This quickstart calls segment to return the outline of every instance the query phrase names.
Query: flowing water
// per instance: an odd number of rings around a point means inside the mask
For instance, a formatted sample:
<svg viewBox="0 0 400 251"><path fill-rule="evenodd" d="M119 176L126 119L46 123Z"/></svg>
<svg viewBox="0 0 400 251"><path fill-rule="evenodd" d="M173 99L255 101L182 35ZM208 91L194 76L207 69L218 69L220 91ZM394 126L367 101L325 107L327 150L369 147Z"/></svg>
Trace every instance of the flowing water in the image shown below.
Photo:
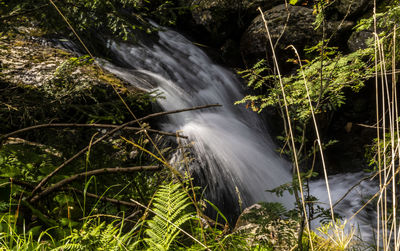
<svg viewBox="0 0 400 251"><path fill-rule="evenodd" d="M234 74L224 68L213 63L207 55L179 33L169 30L159 32L159 41L154 43L134 45L123 43L109 42L109 47L119 62L119 66L108 63L103 64L106 69L134 85L147 91L160 90L165 99L158 101L163 110L173 110L202 105L219 103L224 107L184 113L169 116L168 121L160 125L163 130L170 131L182 130L193 142L193 150L196 160L190 167L191 171L201 182L205 190L206 197L217 205L228 214L238 207L238 199L239 195L244 207L259 201L280 201L290 208L294 205L291 197L279 198L265 190L274 188L291 180L290 165L275 153L276 146L272 142L258 114L232 104L244 96L241 88L242 84Z"/></svg>
<svg viewBox="0 0 400 251"><path fill-rule="evenodd" d="M348 233L352 225L355 229L355 234L361 238L362 240L371 242L374 241L376 226L376 212L374 208L374 204L369 204L361 211L357 213L366 203L377 191L379 187L375 181L369 179L365 180L366 174L362 172L356 173L346 173L334 175L329 177L329 181L331 189L331 194L333 203L340 201L334 209L334 212L339 214L344 219L351 219L354 214L358 213L351 221L346 223L347 231ZM329 204L325 180L321 179L310 183L310 190L312 194L318 198L321 206L327 209L329 208ZM345 196L348 190L350 189L355 185L356 185L347 196ZM318 227L318 222L314 222L313 228Z"/></svg>
<svg viewBox="0 0 400 251"><path fill-rule="evenodd" d="M290 164L278 156L275 151L276 147L268 134L263 122L258 115L239 106L232 104L243 97L242 85L235 75L226 69L213 63L205 53L176 31L160 31L158 41L140 43L135 45L108 41L108 48L113 52L114 64L101 59L103 67L135 86L146 91L160 90L165 98L158 101L163 110L173 110L202 105L219 103L224 107L170 115L160 126L162 130L173 131L182 130L184 135L190 136L188 142L192 142L192 151L196 160L190 166L190 171L205 189L204 196L218 206L225 214L234 218L239 212L239 195L244 207L260 201L277 201L283 203L288 209L293 207L294 199L287 194L282 198L265 191L291 181ZM348 219L363 205L367 196L374 193L376 185L371 182L363 182L355 189L335 208L336 212ZM334 202L341 198L349 188L360 180L363 173L341 174L330 177L332 196ZM374 212L366 209L350 223L357 223L363 238L371 240L373 236L372 228ZM322 179L310 183L311 194L317 196L323 207L328 208L326 186ZM314 228L319 224L315 221Z"/></svg>

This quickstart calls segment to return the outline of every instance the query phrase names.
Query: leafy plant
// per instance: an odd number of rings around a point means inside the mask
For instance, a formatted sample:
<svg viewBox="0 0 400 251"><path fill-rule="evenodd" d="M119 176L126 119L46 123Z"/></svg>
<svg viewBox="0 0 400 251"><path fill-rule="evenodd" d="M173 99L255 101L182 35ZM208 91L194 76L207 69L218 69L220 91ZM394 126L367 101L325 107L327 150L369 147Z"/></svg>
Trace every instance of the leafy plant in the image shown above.
<svg viewBox="0 0 400 251"><path fill-rule="evenodd" d="M307 123L311 117L311 113L304 85L303 72L305 75L307 84L309 88L312 101L315 106L315 110L317 114L323 112L334 111L343 105L345 101L344 90L350 89L356 92L360 90L364 84L364 80L372 76L372 71L371 62L373 50L369 49L361 50L347 55L343 55L334 48L326 48L323 61L322 81L321 78L321 57L317 57L305 64L302 68L298 69L297 74L283 78L283 83L288 104L293 122L297 121L303 123ZM263 75L269 70L265 65L263 59L252 67L252 69L239 72L244 78L248 80L248 86L257 89L263 86L268 87L268 92L264 94L254 95L248 95L234 104L241 104L245 103L255 111L260 112L268 106L275 107L280 107L283 103L281 90L278 82L275 76L271 75ZM307 51L311 53L320 48L318 45Z"/></svg>
<svg viewBox="0 0 400 251"><path fill-rule="evenodd" d="M49 173L54 167L55 156L51 154L58 154L57 150L41 145L34 146L23 144L25 142L21 142L18 144L12 144L3 146L0 150L0 175L3 177L9 177L23 180L27 182L35 182L39 180Z"/></svg>
<svg viewBox="0 0 400 251"><path fill-rule="evenodd" d="M5 9L5 13L17 13L30 12L29 16L41 20L48 20L45 24L48 30L58 33L61 31L68 34L69 28L60 16L58 12L59 11L67 18L72 26L84 37L91 36L91 32L98 31L108 34L112 34L123 40L134 39L136 29L146 33L150 33L156 29L146 21L150 18L158 20L165 24L175 24L177 17L187 8L178 6L175 2L163 0L152 1L144 0L99 0L93 1L89 0L73 1L74 0L54 1L50 4L48 0L41 0L37 1L29 0L11 2ZM58 10L54 9L53 3L57 6ZM45 9L47 11L39 11Z"/></svg>
<svg viewBox="0 0 400 251"><path fill-rule="evenodd" d="M89 250L133 250L133 245L134 245L132 236L133 234L133 229L127 233L122 232L123 224L118 225L116 224L118 221L108 224L104 221L98 224L95 220L90 220L85 223L81 229L74 229L73 232L62 241L64 243L54 250L80 250L84 251Z"/></svg>
<svg viewBox="0 0 400 251"><path fill-rule="evenodd" d="M360 244L360 242L356 240L355 235L355 230L353 226L349 226L349 222L343 221L338 220L334 223L331 222L323 225L310 233L307 234L303 240L303 242L307 247L308 238L312 240L314 248L314 250L328 251L332 251L359 250L367 250L368 248Z"/></svg>
<svg viewBox="0 0 400 251"><path fill-rule="evenodd" d="M41 231L41 226L37 226L30 229L26 231L24 226L23 230L19 229L16 224L16 219L15 215L3 214L0 219L0 249L3 250L35 251L50 249L54 245L54 241L48 231Z"/></svg>
<svg viewBox="0 0 400 251"><path fill-rule="evenodd" d="M299 224L294 218L288 218L292 216L290 211L289 213L281 203L269 203L261 202L245 210L238 220L239 227L236 228L236 234L244 237L248 245L256 250L259 248L264 248L274 250L288 250L294 247L297 241L296 230Z"/></svg>
<svg viewBox="0 0 400 251"><path fill-rule="evenodd" d="M181 185L170 183L170 184L161 186L154 196L153 209L155 215L152 219L147 221L148 228L145 232L148 237L143 240L149 245L150 250L169 250L180 232L180 227L185 223L194 218L193 214L186 210L192 205L186 193L182 189Z"/></svg>

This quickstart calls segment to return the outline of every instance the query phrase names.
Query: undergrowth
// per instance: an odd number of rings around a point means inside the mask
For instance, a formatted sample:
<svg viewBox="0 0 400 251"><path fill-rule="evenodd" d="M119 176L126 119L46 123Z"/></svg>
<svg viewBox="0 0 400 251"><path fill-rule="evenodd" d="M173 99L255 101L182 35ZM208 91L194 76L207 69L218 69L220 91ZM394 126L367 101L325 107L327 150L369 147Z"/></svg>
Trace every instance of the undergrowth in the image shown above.
<svg viewBox="0 0 400 251"><path fill-rule="evenodd" d="M240 220L250 224L250 231L233 231L225 217L216 207L202 197L201 189L194 187L190 177L185 177L168 162L171 153L176 150L176 144L164 138L185 136L153 129L146 120L148 113L155 117L167 114L150 112L150 105L160 96L156 93L144 93L133 89L114 76L99 69L92 58L63 54L63 62L51 72L43 85L28 85L1 77L0 116L1 127L0 144L0 250L325 250L364 250L364 242L356 240L354 228L346 228L348 221L339 221L333 211L319 209L313 196L301 193L307 186L307 181L314 176L315 154L335 141L308 140L313 133L313 124L319 116L337 111L346 101L346 91L358 92L369 79L378 78L377 70L381 70L380 76L388 76L385 66L393 68L392 75L396 72L398 48L395 43L399 11L398 5L377 16L377 26L384 31L368 48L346 54L333 47L326 47L327 40L308 49L309 60L291 59L298 67L297 71L280 79L261 61L252 68L238 72L248 81L248 85L260 93L247 96L237 103L246 103L253 111L260 112L268 107L275 107L286 121L281 138L284 146L281 151L303 164L313 158L311 168L301 173L298 164L294 169L293 183L283 185L271 191L280 194L287 190L297 196L296 210L289 214L279 203L261 204L259 213L252 211ZM127 40L133 30L151 31L145 18L162 12L166 23L173 23L179 10L172 1L56 1L78 32L105 31ZM388 119L385 106L377 117L377 128L382 125L383 131L370 149L372 169L380 178L380 189L376 203L380 212L378 221L382 226L377 231L385 251L400 243L396 235L398 215L397 201L398 159L398 129L397 98L384 97L390 90L387 79L376 93L383 93L381 104L388 104L391 123L384 122ZM41 10L49 7L49 2L24 1L9 3L0 0L0 5L7 7L0 14L12 16L37 7ZM34 12L33 18L44 18L53 26L59 23L59 13ZM330 1L320 1L316 8L318 25L323 25L323 7ZM205 204L217 210L219 219L209 219L203 212ZM321 227L311 230L308 222L316 218L325 220ZM373 19L360 21L356 29L371 29ZM14 39L12 32L8 30L6 39ZM393 59L384 65L383 61L393 55ZM25 41L17 41L19 46L26 45ZM293 125L294 133L290 134L289 125ZM385 133L387 123L391 132ZM8 65L2 65L2 72ZM378 239L376 246L382 245ZM374 46L380 48L379 54Z"/></svg>

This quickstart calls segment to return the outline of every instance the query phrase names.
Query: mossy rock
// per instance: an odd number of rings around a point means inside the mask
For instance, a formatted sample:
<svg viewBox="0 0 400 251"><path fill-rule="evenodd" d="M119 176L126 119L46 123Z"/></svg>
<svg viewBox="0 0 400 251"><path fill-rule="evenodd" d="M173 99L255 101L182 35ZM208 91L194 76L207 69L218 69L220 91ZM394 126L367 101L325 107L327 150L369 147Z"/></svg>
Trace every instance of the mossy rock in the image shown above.
<svg viewBox="0 0 400 251"><path fill-rule="evenodd" d="M130 114L118 96L123 97L129 105L133 105L132 110L139 110L139 115L145 110L149 111L150 104L154 99L151 95L137 89L101 68L88 56L77 57L62 49L27 39L20 35L15 37L5 36L0 37L0 60L1 64L0 79L3 90L1 97L0 109L13 118L18 124L6 123L8 130L18 125L27 125L23 121L40 122L45 123L51 121L74 121L78 120L83 123L94 122L120 123L126 120ZM45 116L35 116L39 113L45 113ZM22 117L22 114L27 114L24 121Z"/></svg>
<svg viewBox="0 0 400 251"><path fill-rule="evenodd" d="M69 158L88 145L95 138L107 132L110 128L84 128L73 125L94 123L103 124L120 124L133 120L131 111L138 117L142 117L150 113L156 97L151 93L147 93L137 89L99 66L89 56L78 56L66 50L55 46L44 38L33 37L8 27L0 34L0 158L4 158L0 163L1 175L30 182L34 184ZM141 154L132 155L131 153L138 150L120 138L121 134L153 151L152 146L144 144L144 132L130 131L123 131L100 142L86 155L73 161L47 183L52 184L68 176L88 170L109 167L120 167L153 164L154 160L150 156ZM161 175L165 179L165 173L141 172L137 174L111 175L96 178L96 182L103 185L96 192L103 193L108 188L116 184L144 183L139 191L129 186L117 199L128 200L130 196L145 198L151 197ZM35 129L14 135L6 140L1 136L33 125L60 123L71 125L64 127ZM54 202L50 196L37 203L38 207L51 216L58 217L52 210ZM71 185L80 188L81 180ZM18 30L24 31L29 30L29 26ZM159 136L152 139L161 147L157 140ZM9 161L12 156L13 162Z"/></svg>

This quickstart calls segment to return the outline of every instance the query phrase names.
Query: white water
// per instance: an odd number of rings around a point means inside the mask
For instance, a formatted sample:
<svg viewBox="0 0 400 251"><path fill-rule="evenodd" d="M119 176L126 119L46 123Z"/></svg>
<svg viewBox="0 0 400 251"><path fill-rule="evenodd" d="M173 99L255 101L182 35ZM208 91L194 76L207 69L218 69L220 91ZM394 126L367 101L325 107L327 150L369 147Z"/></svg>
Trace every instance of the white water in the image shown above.
<svg viewBox="0 0 400 251"><path fill-rule="evenodd" d="M290 164L279 157L263 123L258 115L241 107L232 104L243 97L240 83L236 76L224 68L213 63L206 54L181 35L176 32L170 30L159 32L159 41L155 43L134 45L110 42L109 47L124 67L120 67L107 63L103 66L110 71L136 86L149 91L156 89L161 91L167 99L159 101L160 106L165 110L171 110L202 105L219 103L224 107L183 113L169 116L169 120L161 125L163 130L172 131L181 130L195 143L193 148L197 162L190 167L193 173L202 180L206 182L206 195L224 211L238 209L236 187L239 189L241 198L245 206L260 201L279 201L288 207L293 207L293 199L289 196L279 198L265 191L291 181Z"/></svg>
<svg viewBox="0 0 400 251"><path fill-rule="evenodd" d="M346 224L347 231L349 231L350 227L354 227L356 231L355 234L363 240L366 241L373 242L376 235L376 212L374 208L375 204L369 204L360 212L354 217L352 216L358 212L377 191L379 187L376 183L376 181L366 180L363 181L357 186L343 199L342 198L350 188L357 184L367 175L363 172L356 173L346 173L334 175L329 177L329 181L331 189L332 202L334 203L341 199L341 202L334 208L334 212L337 213L345 219L354 218ZM322 207L329 209L329 203L327 193L326 184L324 178L310 183L310 189L312 194L317 197ZM313 222L313 228L318 227L319 222Z"/></svg>
<svg viewBox="0 0 400 251"><path fill-rule="evenodd" d="M120 67L104 61L104 67L132 84L147 91L160 90L167 99L158 101L163 110L171 110L216 103L223 104L222 108L188 112L169 116L168 121L161 124L162 130L171 131L182 130L184 135L188 135L194 143L193 150L197 161L190 166L192 173L203 182L201 187L206 187L206 197L215 203L224 213L234 215L238 209L236 186L239 190L245 207L259 201L279 201L289 208L293 208L293 198L287 195L283 199L265 191L291 181L290 165L279 157L275 151L276 146L272 142L258 115L232 104L243 97L241 85L236 76L224 68L213 63L206 54L181 35L173 31L159 32L159 41L154 43L134 45L122 43L109 42L109 48L113 51ZM366 196L374 193L374 183L363 182L360 186L354 189L334 210L345 218L351 217L363 204ZM342 197L348 189L361 179L362 173L342 174L329 177L333 202ZM351 223L358 227L363 239L372 240L374 234L371 227L374 216L373 212L363 211ZM310 182L311 194L317 197L324 207L328 209L326 186L323 180ZM319 222L314 222L314 227L318 226Z"/></svg>

